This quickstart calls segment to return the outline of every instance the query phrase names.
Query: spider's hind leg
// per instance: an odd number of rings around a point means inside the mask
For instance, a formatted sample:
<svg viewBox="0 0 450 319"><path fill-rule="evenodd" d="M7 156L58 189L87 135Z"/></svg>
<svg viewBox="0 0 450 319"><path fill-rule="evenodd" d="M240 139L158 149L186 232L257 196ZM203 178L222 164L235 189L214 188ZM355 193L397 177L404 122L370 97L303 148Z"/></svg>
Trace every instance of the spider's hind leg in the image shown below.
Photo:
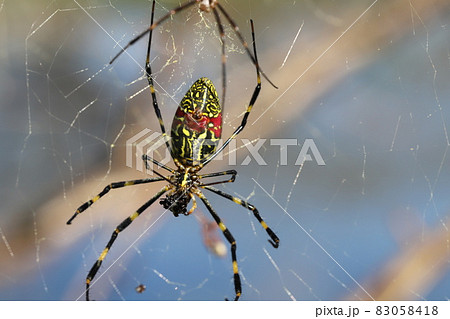
<svg viewBox="0 0 450 319"><path fill-rule="evenodd" d="M234 279L235 292L235 296L234 300L237 301L241 295L242 291L241 282L238 267L236 252L236 242L234 238L231 233L214 210L209 202L203 194L199 191L195 192L195 193L203 202L221 230L223 234L231 246L230 247L232 259L232 264Z"/></svg>
<svg viewBox="0 0 450 319"><path fill-rule="evenodd" d="M212 187L208 186L204 186L204 188L216 194L232 201L237 204L241 205L252 212L254 216L265 230L270 237L269 242L274 248L278 248L280 240L277 236L266 223L260 215L256 207L249 203L245 201Z"/></svg>
<svg viewBox="0 0 450 319"><path fill-rule="evenodd" d="M115 189L124 187L129 186L149 183L159 181L161 181L165 178L158 177L154 178L150 178L134 180L128 181L114 182L108 185L97 195L88 201L83 204L78 208L74 214L65 224L70 225L75 218L91 206L98 200L102 197L106 195L111 189Z"/></svg>
<svg viewBox="0 0 450 319"><path fill-rule="evenodd" d="M143 205L139 209L124 220L119 224L113 232L109 241L97 260L92 267L89 272L86 278L86 300L89 301L89 293L91 284L97 273L102 263L116 239L117 239L118 234L128 227L140 214L157 200L161 196L168 190L169 186L164 186L159 192Z"/></svg>

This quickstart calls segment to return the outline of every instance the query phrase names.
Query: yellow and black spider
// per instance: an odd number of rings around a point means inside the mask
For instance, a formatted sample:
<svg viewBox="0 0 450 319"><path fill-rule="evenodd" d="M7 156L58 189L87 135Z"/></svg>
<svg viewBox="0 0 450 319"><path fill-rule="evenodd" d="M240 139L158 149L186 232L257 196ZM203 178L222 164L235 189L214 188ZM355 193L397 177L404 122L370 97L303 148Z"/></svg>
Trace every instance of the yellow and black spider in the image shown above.
<svg viewBox="0 0 450 319"><path fill-rule="evenodd" d="M213 185L234 182L237 172L233 170L204 174L197 174L201 169L221 152L244 128L251 110L259 94L261 87L260 69L258 67L253 21L250 20L252 30L254 61L256 67L257 83L241 123L227 140L221 146L217 147L221 137L222 127L222 110L216 90L212 82L206 78L201 78L194 83L185 95L176 111L172 124L170 143L166 138L166 144L177 168L173 169L146 155L142 156L149 170L149 161L168 171L171 175L165 176L154 170L157 177L127 181L115 182L108 185L95 197L81 205L66 223L71 224L72 220L111 190L128 186L163 181L168 183L143 205L116 227L108 243L90 270L86 278L86 300L89 300L89 292L90 286L102 263L116 239L119 233L129 226L137 217L164 194L167 195L160 200L160 204L166 209L170 210L175 216L191 214L197 206L195 196L200 198L230 244L235 291L235 296L234 300L238 300L242 292L236 254L236 241L200 189L205 189L234 202L246 208L251 211L270 237L269 241L274 248L279 248L279 239L263 220L255 206L211 186ZM150 52L153 27L150 28L146 64L146 73L155 111L164 137L166 137L164 124L158 104L153 82L150 62ZM229 175L229 179L203 183L204 179ZM155 2L153 1L151 24L153 26ZM187 207L192 199L192 207L187 211ZM190 1L189 4L199 1Z"/></svg>

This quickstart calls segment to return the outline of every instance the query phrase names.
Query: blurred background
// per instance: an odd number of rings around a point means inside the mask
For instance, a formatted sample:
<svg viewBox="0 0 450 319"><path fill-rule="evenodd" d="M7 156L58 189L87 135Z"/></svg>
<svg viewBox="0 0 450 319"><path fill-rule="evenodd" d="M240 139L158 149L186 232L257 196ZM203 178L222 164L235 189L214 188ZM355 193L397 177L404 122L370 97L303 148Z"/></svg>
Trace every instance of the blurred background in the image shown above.
<svg viewBox="0 0 450 319"><path fill-rule="evenodd" d="M249 211L212 193L204 192L236 239L244 300L449 300L450 284L450 165L449 150L450 106L450 4L444 0L348 1L224 0L220 2L239 26L246 40L251 41L249 18L254 19L260 66L279 89L262 80L262 91L247 125L236 141L236 164L230 164L230 151L203 169L204 173L236 168L239 174L235 182L217 188L253 203L282 242L276 251L267 241L267 236ZM0 167L2 179L0 197L0 300L84 300L85 277L107 242L114 228L160 189L163 183L134 186L112 191L67 226L66 222L80 205L100 192L107 183L147 177L126 163L126 140L145 129L160 131L143 71L147 38L142 39L111 65L107 63L126 43L150 24L151 0L124 1L38 0L34 1L0 1ZM90 293L95 300L221 300L233 297L231 257L208 249L222 245L222 234L216 229L201 202L193 215L176 217L155 203L120 235L104 262ZM214 82L221 98L221 47L213 14L199 13L196 6L174 16L154 31L151 57L159 103L168 129L178 103L197 77L207 76ZM256 83L254 66L224 18L227 50L227 94L224 113L224 137L228 137L239 124ZM312 139L326 164L320 166L310 150L311 161L296 163L305 139ZM156 19L182 2L168 0L156 2ZM253 157L244 143L258 144L264 166ZM271 139L290 139L298 142L285 148L270 143ZM281 160L285 150L287 165Z"/></svg>

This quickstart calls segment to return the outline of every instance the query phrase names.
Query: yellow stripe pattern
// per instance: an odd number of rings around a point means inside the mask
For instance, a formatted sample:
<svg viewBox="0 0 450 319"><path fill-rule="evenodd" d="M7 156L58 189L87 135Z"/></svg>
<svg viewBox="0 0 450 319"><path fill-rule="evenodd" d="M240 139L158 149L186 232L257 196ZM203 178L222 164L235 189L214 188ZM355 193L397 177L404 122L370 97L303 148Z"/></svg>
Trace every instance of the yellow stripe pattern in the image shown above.
<svg viewBox="0 0 450 319"><path fill-rule="evenodd" d="M98 260L103 261L107 254L109 250L109 248L105 248L101 254Z"/></svg>

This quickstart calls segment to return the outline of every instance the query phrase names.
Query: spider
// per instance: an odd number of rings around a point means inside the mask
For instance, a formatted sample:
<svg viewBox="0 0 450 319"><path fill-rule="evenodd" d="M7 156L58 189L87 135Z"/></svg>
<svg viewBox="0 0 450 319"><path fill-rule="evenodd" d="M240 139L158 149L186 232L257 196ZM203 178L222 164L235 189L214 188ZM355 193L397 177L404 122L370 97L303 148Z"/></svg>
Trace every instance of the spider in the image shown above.
<svg viewBox="0 0 450 319"><path fill-rule="evenodd" d="M176 111L172 124L170 142L166 138L166 145L170 151L176 169L171 168L157 161L146 154L142 157L148 170L150 161L171 174L166 177L154 170L157 177L126 181L114 182L106 186L98 195L81 205L66 223L71 224L73 220L111 190L134 185L145 184L165 180L167 184L163 187L151 198L117 226L113 232L109 241L97 260L93 265L86 278L85 300L89 300L90 287L103 261L120 233L128 227L135 219L164 194L167 195L158 202L165 208L171 211L175 217L182 215L190 215L197 207L195 195L202 201L230 245L235 293L234 300L238 300L242 291L236 253L236 241L231 233L222 221L202 191L204 189L234 202L251 211L255 217L270 237L269 241L274 248L279 248L279 239L263 220L255 206L211 186L213 185L234 182L237 172L233 170L203 174L199 174L200 170L223 150L246 125L247 119L261 89L261 80L256 51L255 35L253 21L250 19L257 79L257 83L240 125L226 141L218 148L218 144L221 137L222 117L222 112L217 92L213 84L209 79L204 77L197 80L186 93ZM145 69L154 107L163 135L166 135L164 124L158 104L153 82L150 60L150 52L152 37L152 30L150 30ZM230 176L226 179L204 182L209 177ZM153 26L155 0L153 2L151 21ZM188 206L192 199L192 207L188 210Z"/></svg>
<svg viewBox="0 0 450 319"><path fill-rule="evenodd" d="M123 53L131 46L138 41L148 33L149 33L168 18L192 6L197 3L201 12L213 12L220 36L222 50L221 54L222 68L222 109L224 105L226 90L226 69L225 40L225 33L219 12L220 11L231 26L252 62L258 69L263 76L274 88L278 88L265 74L257 63L256 57L251 52L248 46L248 44L239 30L239 28L235 22L219 2L218 0L190 0L171 10L154 23L152 22L148 28L143 31L130 41L113 57L109 63L111 64Z"/></svg>

